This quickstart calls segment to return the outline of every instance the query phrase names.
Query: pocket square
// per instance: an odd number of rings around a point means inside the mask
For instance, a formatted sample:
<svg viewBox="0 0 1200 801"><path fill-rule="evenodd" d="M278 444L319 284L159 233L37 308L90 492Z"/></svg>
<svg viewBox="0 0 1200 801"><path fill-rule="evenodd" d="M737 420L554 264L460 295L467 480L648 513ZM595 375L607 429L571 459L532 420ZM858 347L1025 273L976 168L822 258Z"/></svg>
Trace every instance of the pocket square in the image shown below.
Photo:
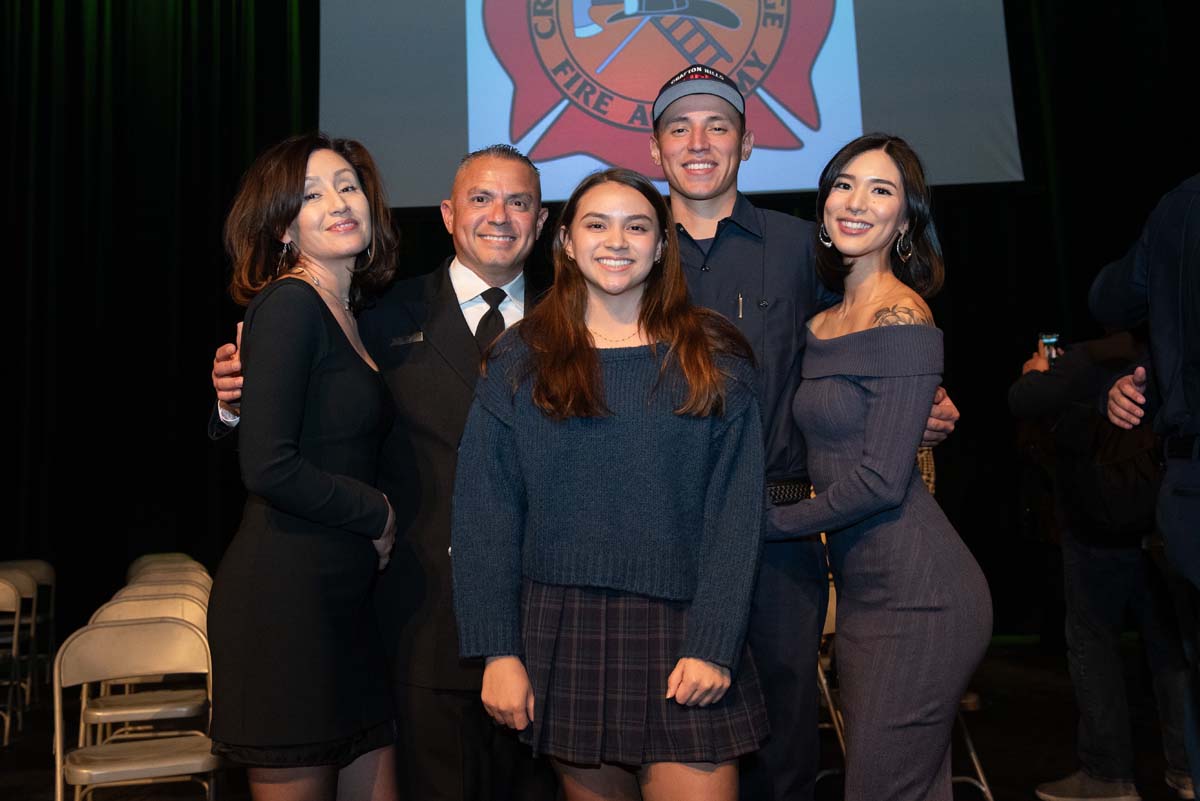
<svg viewBox="0 0 1200 801"><path fill-rule="evenodd" d="M418 331L411 334L406 335L393 338L390 343L390 346L396 347L423 341L423 331Z"/></svg>

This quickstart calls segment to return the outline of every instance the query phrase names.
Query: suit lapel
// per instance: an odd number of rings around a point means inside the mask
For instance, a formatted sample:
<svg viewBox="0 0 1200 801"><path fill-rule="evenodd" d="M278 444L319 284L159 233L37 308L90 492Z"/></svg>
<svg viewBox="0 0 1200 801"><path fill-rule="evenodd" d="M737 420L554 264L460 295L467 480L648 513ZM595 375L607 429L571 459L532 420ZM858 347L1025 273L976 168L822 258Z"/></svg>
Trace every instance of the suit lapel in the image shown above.
<svg viewBox="0 0 1200 801"><path fill-rule="evenodd" d="M426 286L424 323L422 327L425 341L442 356L464 382L469 390L473 392L479 372L481 354L477 344L464 318L449 278L448 262L430 276Z"/></svg>

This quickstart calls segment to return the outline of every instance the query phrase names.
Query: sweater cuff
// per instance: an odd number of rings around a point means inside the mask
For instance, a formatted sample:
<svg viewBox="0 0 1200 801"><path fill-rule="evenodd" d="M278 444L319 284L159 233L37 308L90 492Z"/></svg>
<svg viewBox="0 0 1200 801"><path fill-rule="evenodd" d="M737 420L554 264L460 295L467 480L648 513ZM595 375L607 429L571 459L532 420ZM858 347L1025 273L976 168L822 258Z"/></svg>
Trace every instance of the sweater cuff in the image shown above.
<svg viewBox="0 0 1200 801"><path fill-rule="evenodd" d="M464 619L471 616L459 615L459 634L460 656L464 658L486 657L501 655L524 656L522 640L519 625L515 623L506 623L496 620L477 620L472 624L464 624Z"/></svg>
<svg viewBox="0 0 1200 801"><path fill-rule="evenodd" d="M684 657L700 659L729 668L731 673L736 672L740 658L741 642L733 636L727 627L719 624L696 625L694 620L688 619L688 628L679 657Z"/></svg>

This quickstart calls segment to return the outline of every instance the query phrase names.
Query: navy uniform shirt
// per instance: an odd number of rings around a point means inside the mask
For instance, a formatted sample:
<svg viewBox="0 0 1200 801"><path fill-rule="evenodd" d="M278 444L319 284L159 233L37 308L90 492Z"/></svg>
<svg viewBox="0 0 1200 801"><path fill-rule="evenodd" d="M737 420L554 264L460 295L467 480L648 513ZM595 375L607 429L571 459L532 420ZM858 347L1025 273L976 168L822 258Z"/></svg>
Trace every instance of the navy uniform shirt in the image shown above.
<svg viewBox="0 0 1200 801"><path fill-rule="evenodd" d="M1103 324L1130 328L1148 318L1152 359L1151 380L1158 389L1154 424L1156 432L1166 435L1200 434L1200 175L1194 175L1165 195L1149 218L1138 241L1124 258L1109 265L1094 279L1089 298L1092 315Z"/></svg>
<svg viewBox="0 0 1200 801"><path fill-rule="evenodd" d="M799 385L805 340L805 322L815 314L841 298L823 287L815 275L813 223L778 212L759 209L739 192L731 216L720 221L707 252L680 224L678 228L682 259L692 301L723 314L735 324L751 344L759 366L767 480L807 479L803 439L791 416L792 399Z"/></svg>

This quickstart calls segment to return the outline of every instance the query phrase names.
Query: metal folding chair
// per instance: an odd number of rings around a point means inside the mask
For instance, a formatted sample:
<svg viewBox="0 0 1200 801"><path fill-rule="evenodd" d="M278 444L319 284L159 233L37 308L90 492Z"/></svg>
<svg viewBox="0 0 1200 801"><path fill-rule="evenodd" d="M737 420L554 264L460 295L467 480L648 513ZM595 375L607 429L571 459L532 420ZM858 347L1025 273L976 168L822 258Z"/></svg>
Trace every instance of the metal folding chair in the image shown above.
<svg viewBox="0 0 1200 801"><path fill-rule="evenodd" d="M162 729L162 721L174 722L199 716L206 711L207 697L203 685L152 689L143 689L148 683L161 684L164 676L150 676L135 682L116 682L125 686L124 693L106 692L108 683L103 683L100 695L90 698L81 711L80 725L88 727L83 744L176 735L178 729ZM91 617L89 624L122 620L138 620L164 617L184 620L194 625L202 632L206 631L207 608L202 604L184 594L156 597L130 598L110 601L99 608Z"/></svg>
<svg viewBox="0 0 1200 801"><path fill-rule="evenodd" d="M54 748L56 801L63 801L66 784L74 786L77 801L101 786L136 785L175 781L197 781L205 788L208 799L213 797L213 772L220 767L220 760L211 754L211 741L206 734L186 733L171 737L89 745L83 744L85 733L81 726L79 747L67 752L63 713L65 688L82 685L81 694L86 705L89 686L106 681L141 676L171 674L196 674L204 676L206 693L211 698L211 657L206 639L202 631L184 620L161 618L157 619L95 623L75 632L65 641L57 654L54 669Z"/></svg>
<svg viewBox="0 0 1200 801"><path fill-rule="evenodd" d="M4 623L3 635L7 640L7 644L0 652L0 669L7 670L7 676L0 679L0 685L6 690L6 698L4 707L0 714L3 719L3 746L7 746L10 740L13 715L17 716L18 728L23 724L23 705L15 700L21 686L18 670L20 658L20 619L22 603L20 591L10 581L0 578L0 617Z"/></svg>
<svg viewBox="0 0 1200 801"><path fill-rule="evenodd" d="M35 647L37 642L38 583L26 570L14 568L0 568L0 578L8 581L18 589L22 598L21 621L18 636L23 642L20 649L21 677L24 708L28 708L37 692Z"/></svg>
<svg viewBox="0 0 1200 801"><path fill-rule="evenodd" d="M34 643L36 658L43 670L43 682L49 684L53 658L57 647L56 630L56 571L51 563L38 559L26 559L0 562L0 569L12 568L23 570L31 575L38 584L37 611L37 629L40 643Z"/></svg>

